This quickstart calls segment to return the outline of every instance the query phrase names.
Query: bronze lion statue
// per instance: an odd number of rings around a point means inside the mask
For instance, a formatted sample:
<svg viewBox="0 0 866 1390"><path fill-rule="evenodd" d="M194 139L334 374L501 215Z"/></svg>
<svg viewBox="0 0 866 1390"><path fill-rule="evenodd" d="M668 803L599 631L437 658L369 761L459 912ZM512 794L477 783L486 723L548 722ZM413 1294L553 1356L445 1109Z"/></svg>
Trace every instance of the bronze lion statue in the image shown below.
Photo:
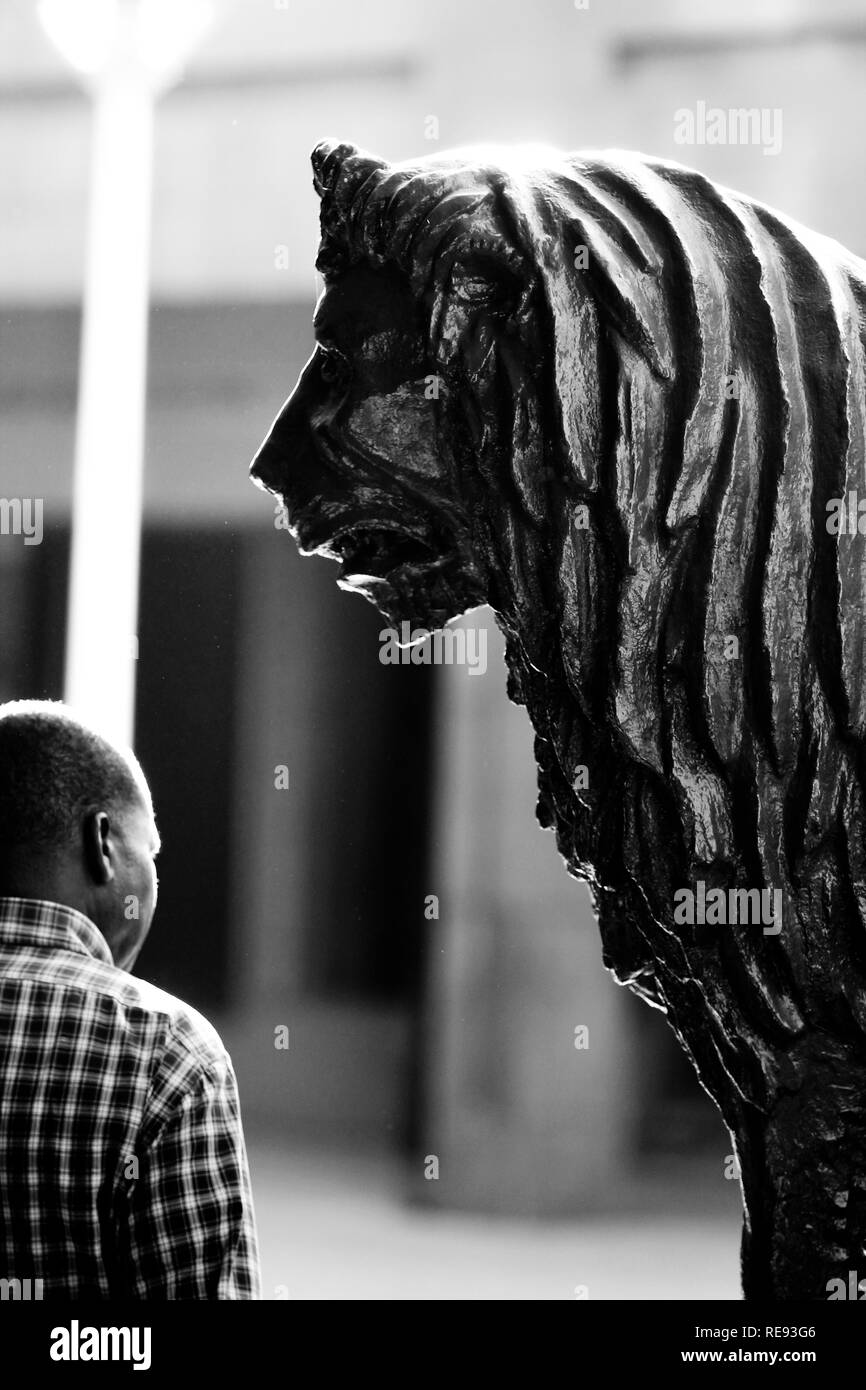
<svg viewBox="0 0 866 1390"><path fill-rule="evenodd" d="M314 317L317 347L252 464L253 479L281 499L300 549L340 560L340 585L369 597L391 622L436 629L470 608L489 602L507 639L508 695L526 708L536 731L540 823L553 829L570 873L589 881L609 970L665 1015L735 1138L744 1196L743 1283L747 1299L826 1299L866 1261L866 881L864 636L866 496L866 265L836 244L678 164L620 152L564 156L545 149L468 153L392 165L345 144L322 143L312 156L320 202L322 294ZM774 902L771 916L747 915L757 901Z"/></svg>

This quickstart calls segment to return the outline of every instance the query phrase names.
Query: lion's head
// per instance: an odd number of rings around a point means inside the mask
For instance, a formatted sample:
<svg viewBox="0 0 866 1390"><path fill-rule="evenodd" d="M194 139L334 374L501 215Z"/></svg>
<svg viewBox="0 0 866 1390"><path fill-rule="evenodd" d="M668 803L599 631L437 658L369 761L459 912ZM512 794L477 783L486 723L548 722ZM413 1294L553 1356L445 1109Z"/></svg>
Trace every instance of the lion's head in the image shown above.
<svg viewBox="0 0 866 1390"><path fill-rule="evenodd" d="M571 871L590 880L599 912L608 966L668 1014L733 1126L740 1101L766 1106L810 1026L866 1034L866 873L861 762L866 702L861 674L866 572L859 538L845 545L823 525L828 499L866 486L862 320L866 306L866 268L835 245L678 165L622 153L566 157L547 151L439 157L393 166L346 145L324 143L312 155L323 233L318 265L326 285L314 317L318 346L253 463L253 478L282 498L300 548L341 560L340 584L370 597L390 619L431 629L487 601L506 633L510 695L527 707L536 729L542 823L553 825ZM772 885L783 894L785 931L775 939L750 929L709 932L675 926L672 904L676 886Z"/></svg>
<svg viewBox="0 0 866 1390"><path fill-rule="evenodd" d="M326 284L314 320L318 347L252 466L254 477L284 498L292 529L303 551L334 556L343 564L339 584L366 594L389 616L433 628L487 600L501 611L522 599L521 585L508 584L513 548L521 552L542 534L555 543L561 515L555 503L564 484L575 497L591 494L597 483L598 370L591 359L597 327L594 295L599 286L626 338L664 374L656 345L665 335L652 294L636 309L625 293L623 254L636 256L635 272L646 267L623 225L601 268L598 250L586 275L574 271L582 234L576 222L566 238L549 236L561 210L549 209L549 227L509 225L504 170L445 159L395 168L346 146L320 145L313 155L316 186L322 197L322 244L317 264ZM581 381L568 380L557 433L545 428L548 404L547 303L560 319L559 365L579 355L585 366ZM559 478L564 428L576 462L571 477ZM608 235L590 223L600 209L587 210L585 241Z"/></svg>

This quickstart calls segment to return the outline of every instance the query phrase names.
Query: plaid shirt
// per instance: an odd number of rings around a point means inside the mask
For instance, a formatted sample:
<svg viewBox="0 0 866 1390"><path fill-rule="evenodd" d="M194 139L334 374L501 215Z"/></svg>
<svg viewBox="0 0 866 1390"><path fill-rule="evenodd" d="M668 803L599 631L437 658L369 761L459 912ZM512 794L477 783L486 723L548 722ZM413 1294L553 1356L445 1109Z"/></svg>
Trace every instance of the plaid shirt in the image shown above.
<svg viewBox="0 0 866 1390"><path fill-rule="evenodd" d="M257 1240L235 1077L230 1059L214 1028L191 1007L116 967L104 937L90 920L75 910L48 901L0 897L0 1279L42 1279L44 1299L99 1298L237 1300L260 1298Z"/></svg>

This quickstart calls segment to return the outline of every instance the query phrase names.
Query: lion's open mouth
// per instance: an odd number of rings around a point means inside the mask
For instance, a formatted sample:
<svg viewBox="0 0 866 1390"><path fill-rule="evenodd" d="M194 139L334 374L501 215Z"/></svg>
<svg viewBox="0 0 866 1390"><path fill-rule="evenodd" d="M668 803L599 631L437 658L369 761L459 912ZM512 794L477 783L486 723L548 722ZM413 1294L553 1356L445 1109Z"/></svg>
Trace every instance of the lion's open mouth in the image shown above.
<svg viewBox="0 0 866 1390"><path fill-rule="evenodd" d="M405 619L433 631L464 611L487 600L483 579L446 520L435 515L411 521L404 518L367 520L357 515L340 518L296 514L290 527L304 554L316 554L341 562L337 581L340 588L367 597L395 626Z"/></svg>
<svg viewBox="0 0 866 1390"><path fill-rule="evenodd" d="M432 545L418 537L394 530L379 528L357 528L342 532L328 544L328 550L342 561L340 579L349 580L354 576L388 577L396 571L409 570L427 567L439 558Z"/></svg>

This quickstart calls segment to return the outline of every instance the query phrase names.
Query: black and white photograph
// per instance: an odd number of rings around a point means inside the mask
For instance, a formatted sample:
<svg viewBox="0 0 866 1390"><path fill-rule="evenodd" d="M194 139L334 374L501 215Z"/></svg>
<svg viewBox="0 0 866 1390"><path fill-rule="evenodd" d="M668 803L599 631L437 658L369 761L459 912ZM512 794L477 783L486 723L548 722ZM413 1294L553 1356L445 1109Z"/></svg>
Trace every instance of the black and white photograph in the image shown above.
<svg viewBox="0 0 866 1390"><path fill-rule="evenodd" d="M728 1362L829 1365L847 1320L816 1305L866 1300L866 100L866 0L438 0L0 0L0 1293L26 1366L54 1376L143 1371L163 1384L184 1365L182 1302L570 1302L577 1337L626 1370ZM284 1338L295 1311L201 1314L227 1341L243 1326L250 1383L258 1385L249 1337Z"/></svg>

